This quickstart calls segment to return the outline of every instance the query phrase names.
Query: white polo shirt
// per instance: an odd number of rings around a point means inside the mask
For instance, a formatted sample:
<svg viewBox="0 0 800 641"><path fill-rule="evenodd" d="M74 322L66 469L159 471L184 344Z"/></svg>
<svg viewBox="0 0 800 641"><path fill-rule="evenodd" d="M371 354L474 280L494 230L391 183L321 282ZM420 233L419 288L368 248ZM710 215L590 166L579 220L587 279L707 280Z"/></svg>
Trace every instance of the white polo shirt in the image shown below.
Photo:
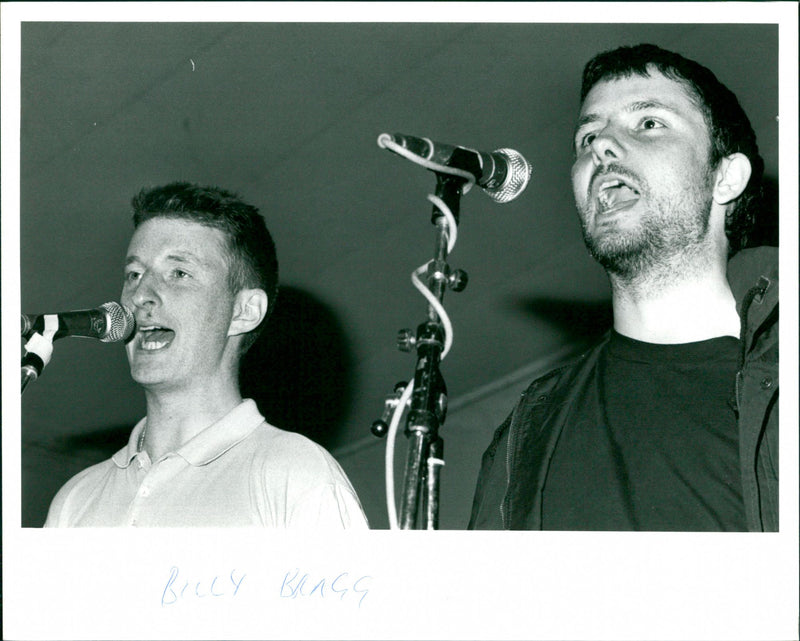
<svg viewBox="0 0 800 641"><path fill-rule="evenodd" d="M169 453L154 463L137 446L146 418L135 425L127 445L110 459L80 472L61 488L51 504L45 527L115 526L162 527L238 527L249 526L321 529L368 528L367 521L355 492L341 467L325 449L301 435L281 430L267 423L252 400L246 399L223 418L200 432L177 451Z"/></svg>

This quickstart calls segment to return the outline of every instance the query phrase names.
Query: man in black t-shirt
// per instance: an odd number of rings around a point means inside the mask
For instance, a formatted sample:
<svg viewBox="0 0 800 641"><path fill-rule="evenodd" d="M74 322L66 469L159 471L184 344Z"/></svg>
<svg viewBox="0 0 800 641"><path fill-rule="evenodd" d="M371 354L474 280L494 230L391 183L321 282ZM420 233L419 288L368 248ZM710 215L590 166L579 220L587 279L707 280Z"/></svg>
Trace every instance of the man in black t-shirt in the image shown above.
<svg viewBox="0 0 800 641"><path fill-rule="evenodd" d="M585 241L591 255L605 268L611 284L614 327L599 345L572 362L534 381L485 452L469 527L476 528L603 530L778 530L778 410L777 251L773 248L744 249L753 225L763 166L751 125L733 94L704 66L652 45L637 45L599 54L584 69L580 112L574 136L573 190Z"/></svg>

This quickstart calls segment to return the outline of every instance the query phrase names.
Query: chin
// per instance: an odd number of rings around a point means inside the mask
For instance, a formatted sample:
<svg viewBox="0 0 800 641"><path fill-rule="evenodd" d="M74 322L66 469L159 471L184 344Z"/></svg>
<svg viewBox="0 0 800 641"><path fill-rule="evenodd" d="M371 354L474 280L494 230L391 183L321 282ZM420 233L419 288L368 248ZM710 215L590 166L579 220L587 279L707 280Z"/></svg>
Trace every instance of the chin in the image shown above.
<svg viewBox="0 0 800 641"><path fill-rule="evenodd" d="M144 387L150 387L156 385L161 381L152 377L149 377L133 375L132 376L133 381L137 384Z"/></svg>
<svg viewBox="0 0 800 641"><path fill-rule="evenodd" d="M610 272L622 275L631 275L639 270L646 262L645 257L648 253L648 245L645 239L637 236L606 233L584 238L589 253L600 265Z"/></svg>
<svg viewBox="0 0 800 641"><path fill-rule="evenodd" d="M131 377L133 381L140 385L147 386L156 385L165 382L165 377L163 373L160 374L156 372L150 371L144 368L131 367Z"/></svg>

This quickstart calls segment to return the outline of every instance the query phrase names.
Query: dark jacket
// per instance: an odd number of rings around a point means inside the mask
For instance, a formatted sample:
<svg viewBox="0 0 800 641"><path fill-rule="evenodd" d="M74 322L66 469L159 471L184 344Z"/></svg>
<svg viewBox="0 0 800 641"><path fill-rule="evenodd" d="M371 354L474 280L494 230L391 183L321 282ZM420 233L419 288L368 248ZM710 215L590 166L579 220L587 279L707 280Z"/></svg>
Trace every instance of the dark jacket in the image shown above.
<svg viewBox="0 0 800 641"><path fill-rule="evenodd" d="M777 248L762 247L740 251L728 264L728 279L736 301L741 323L741 353L736 382L736 413L739 429L739 446L745 510L749 531L778 531L778 271ZM593 379L600 354L608 340L608 335L595 346L577 358L535 380L524 393L509 417L498 429L483 458L469 525L469 529L541 529L542 490L554 449L572 405Z"/></svg>

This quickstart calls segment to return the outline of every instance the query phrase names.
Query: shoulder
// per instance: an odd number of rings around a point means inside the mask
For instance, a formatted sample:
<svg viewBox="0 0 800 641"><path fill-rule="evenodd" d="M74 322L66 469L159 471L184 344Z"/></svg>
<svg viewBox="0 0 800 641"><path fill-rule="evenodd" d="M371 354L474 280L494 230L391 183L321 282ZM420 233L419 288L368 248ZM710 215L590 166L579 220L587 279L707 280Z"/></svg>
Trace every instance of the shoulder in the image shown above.
<svg viewBox="0 0 800 641"><path fill-rule="evenodd" d="M584 350L570 357L540 376L534 379L521 396L519 405L541 402L551 400L554 395L563 390L569 389L577 376L588 369L593 367L609 340L610 332L596 343Z"/></svg>
<svg viewBox="0 0 800 641"><path fill-rule="evenodd" d="M282 475L289 477L300 483L304 478L309 482L342 482L349 483L339 464L325 448L301 434L281 429L264 422L252 435L252 454L254 463L261 473L271 476Z"/></svg>
<svg viewBox="0 0 800 641"><path fill-rule="evenodd" d="M514 424L518 424L522 420L529 424L531 416L545 413L556 404L565 402L579 377L592 369L608 341L610 332L593 345L565 359L534 379L522 393L508 417L496 430L491 448L496 448L498 443L508 432Z"/></svg>
<svg viewBox="0 0 800 641"><path fill-rule="evenodd" d="M492 441L483 455L468 529L501 529L505 526L500 507L508 490L509 471L507 464L512 433L535 434L550 411L568 397L566 390L574 388L574 382L580 379L580 373L590 371L607 341L606 336L592 347L567 358L534 379L521 395L513 410L495 432Z"/></svg>
<svg viewBox="0 0 800 641"><path fill-rule="evenodd" d="M344 471L332 455L323 447L302 435L277 428L265 422L253 434L255 447L252 452L253 470L256 495L270 504L264 510L281 516L277 520L287 527L332 528L364 528L368 526L359 499Z"/></svg>
<svg viewBox="0 0 800 641"><path fill-rule="evenodd" d="M308 459L323 461L331 457L328 451L323 447L307 437L299 433L286 430L273 426L265 421L257 429L253 435L258 442L260 454L270 458L291 455Z"/></svg>
<svg viewBox="0 0 800 641"><path fill-rule="evenodd" d="M82 506L87 498L115 466L112 459L108 459L83 470L69 479L57 492L50 505L47 518L44 527L64 527L70 525L74 506Z"/></svg>

